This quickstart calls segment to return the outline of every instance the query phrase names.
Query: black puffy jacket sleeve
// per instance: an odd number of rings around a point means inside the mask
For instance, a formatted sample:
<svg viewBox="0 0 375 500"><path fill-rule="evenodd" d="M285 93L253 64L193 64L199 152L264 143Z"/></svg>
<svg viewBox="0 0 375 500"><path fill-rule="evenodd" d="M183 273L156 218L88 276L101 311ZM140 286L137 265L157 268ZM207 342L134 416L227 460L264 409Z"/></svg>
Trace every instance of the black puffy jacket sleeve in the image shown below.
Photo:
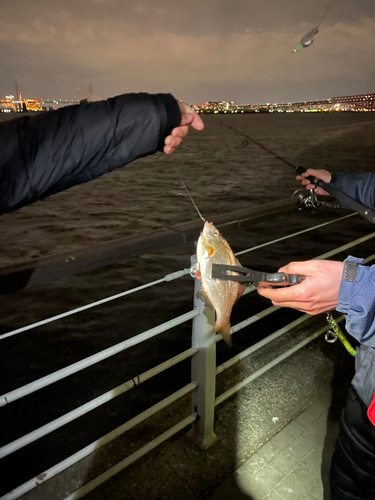
<svg viewBox="0 0 375 500"><path fill-rule="evenodd" d="M115 169L123 166L140 157L155 153L163 148L165 137L182 121L177 101L169 94L152 94L141 93L122 95L103 101L72 106L34 116L22 117L0 124L0 214L8 212L29 204L37 200L79 184L87 182Z"/></svg>

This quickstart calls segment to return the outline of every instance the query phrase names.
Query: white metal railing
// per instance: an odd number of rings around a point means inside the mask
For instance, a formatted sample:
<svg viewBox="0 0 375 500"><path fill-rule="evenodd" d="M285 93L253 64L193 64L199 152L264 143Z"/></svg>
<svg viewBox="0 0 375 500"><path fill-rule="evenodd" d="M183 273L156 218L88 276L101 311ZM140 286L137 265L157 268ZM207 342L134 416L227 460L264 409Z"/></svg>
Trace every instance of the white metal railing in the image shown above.
<svg viewBox="0 0 375 500"><path fill-rule="evenodd" d="M1 498L5 500L14 500L82 459L138 424L187 394L192 393L192 406L197 410L181 422L97 478L70 495L67 499L78 499L167 439L189 425L193 423L189 436L203 448L210 446L216 439L213 428L214 412L215 407L246 385L322 334L329 326L322 328L306 339L293 347L215 399L215 384L216 376L266 345L308 320L310 316L305 314L216 368L216 342L220 341L222 336L213 334L214 312L205 308L204 304L194 293L194 309L165 323L21 387L0 396L0 406L6 405L38 390L84 369L185 322L193 319L192 347L187 350L111 390L66 414L0 448L0 458L9 455L100 406L185 359L192 358L192 368L191 383L86 447L18 487ZM173 280L188 274L189 268L167 275L163 278L47 319L12 331L0 336L0 340L82 311L125 296L155 285ZM342 220L356 214L351 214L239 252L235 255L240 255ZM231 327L232 334L258 321L280 308L272 306ZM375 232L316 257L318 259L325 259L362 243L375 237ZM255 287L247 287L245 294L253 291ZM367 263L375 258L375 254L366 259Z"/></svg>
<svg viewBox="0 0 375 500"><path fill-rule="evenodd" d="M181 398L193 391L197 388L197 382L193 382L151 407L150 408L104 436L52 467L44 471L2 497L0 499L8 500L17 499L37 486L50 479L99 449L124 433Z"/></svg>
<svg viewBox="0 0 375 500"><path fill-rule="evenodd" d="M0 341L9 337L23 332L69 316L120 298L164 282L168 282L186 275L190 273L190 269L186 268L183 270L168 274L163 278L114 295L75 309L20 328L0 335ZM272 245L281 241L295 237L300 235L343 220L356 215L356 213L352 213L345 216L306 229L262 244L236 253L237 256L268 246Z"/></svg>
<svg viewBox="0 0 375 500"><path fill-rule="evenodd" d="M51 384L58 381L104 360L127 349L150 339L195 317L197 312L191 311L171 320L129 339L88 357L82 360L72 364L55 372L0 396L0 407L10 403L19 399Z"/></svg>
<svg viewBox="0 0 375 500"><path fill-rule="evenodd" d="M149 370L131 379L117 387L109 391L81 406L70 412L8 444L0 448L0 459L27 445L48 434L68 423L93 410L142 383L182 361L192 356L197 353L197 349L191 348Z"/></svg>
<svg viewBox="0 0 375 500"><path fill-rule="evenodd" d="M75 309L46 319L6 333L1 335L0 336L0 340L2 340L12 336L23 332L52 322L86 310L120 298L125 296L145 289L165 282L168 282L183 276L189 274L190 269L186 269L169 274L168 274L163 278L145 284L132 289L114 295Z"/></svg>

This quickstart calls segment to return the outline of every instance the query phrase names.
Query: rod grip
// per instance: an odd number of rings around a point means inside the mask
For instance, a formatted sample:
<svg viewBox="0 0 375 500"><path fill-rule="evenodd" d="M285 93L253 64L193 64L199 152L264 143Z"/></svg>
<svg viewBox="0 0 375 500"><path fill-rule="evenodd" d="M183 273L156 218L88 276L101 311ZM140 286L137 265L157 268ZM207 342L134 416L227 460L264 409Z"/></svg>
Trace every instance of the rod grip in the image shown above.
<svg viewBox="0 0 375 500"><path fill-rule="evenodd" d="M306 169L302 166L298 166L296 169L297 174L301 175L306 172ZM316 181L318 180L315 177L311 176L307 177L307 178L312 184L319 185Z"/></svg>

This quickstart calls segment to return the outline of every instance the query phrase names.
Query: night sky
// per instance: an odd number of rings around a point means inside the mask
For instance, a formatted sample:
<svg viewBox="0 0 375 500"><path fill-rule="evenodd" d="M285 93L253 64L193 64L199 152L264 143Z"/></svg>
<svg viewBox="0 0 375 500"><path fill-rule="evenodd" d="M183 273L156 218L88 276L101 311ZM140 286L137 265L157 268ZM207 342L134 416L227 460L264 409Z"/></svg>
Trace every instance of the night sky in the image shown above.
<svg viewBox="0 0 375 500"><path fill-rule="evenodd" d="M375 91L375 0L334 0L311 47L293 53L301 38L318 23L330 0L141 0L137 2L118 0L2 0L0 5L0 51L1 55L0 96L15 92L15 79L24 97L66 99L71 100L78 92L77 88L91 81L102 98L128 92L169 92L192 104L207 101L232 100L240 104L305 100Z"/></svg>

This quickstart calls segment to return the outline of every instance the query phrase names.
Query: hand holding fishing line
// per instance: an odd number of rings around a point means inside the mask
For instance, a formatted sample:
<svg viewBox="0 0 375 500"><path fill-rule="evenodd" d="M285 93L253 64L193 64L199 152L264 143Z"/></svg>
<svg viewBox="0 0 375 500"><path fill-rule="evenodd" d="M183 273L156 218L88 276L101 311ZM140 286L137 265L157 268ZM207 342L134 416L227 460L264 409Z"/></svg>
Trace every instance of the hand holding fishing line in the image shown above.
<svg viewBox="0 0 375 500"><path fill-rule="evenodd" d="M302 262L293 262L280 269L279 272L284 272L288 274L306 275L306 279L300 284L285 288L279 288L275 289L261 284L257 287L258 294L270 299L275 306L292 308L312 315L316 315L336 308L338 304L338 298L344 266L344 262L320 260L313 260Z"/></svg>
<svg viewBox="0 0 375 500"><path fill-rule="evenodd" d="M203 130L204 124L202 120L198 114L188 105L182 101L179 101L178 104L180 109L181 115L181 121L180 125L172 130L171 135L167 136L164 142L165 145L163 150L165 154L172 154L175 148L179 146L182 140L182 138L186 136L189 130L189 126L191 126L196 130Z"/></svg>

